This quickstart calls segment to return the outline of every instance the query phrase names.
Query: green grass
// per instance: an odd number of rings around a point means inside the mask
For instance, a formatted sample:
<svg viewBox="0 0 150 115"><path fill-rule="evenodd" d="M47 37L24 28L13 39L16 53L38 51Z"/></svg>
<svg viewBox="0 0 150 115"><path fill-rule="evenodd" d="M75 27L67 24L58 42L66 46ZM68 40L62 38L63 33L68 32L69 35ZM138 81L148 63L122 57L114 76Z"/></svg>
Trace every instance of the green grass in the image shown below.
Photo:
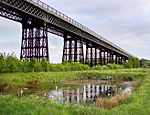
<svg viewBox="0 0 150 115"><path fill-rule="evenodd" d="M41 83L42 82L47 82L60 81L76 79L95 79L104 78L108 75L112 75L114 79L119 78L117 79L123 80L129 77L130 77L134 80L138 79L142 79L142 82L140 87L134 92L132 94L125 102L125 103L115 107L113 109L109 110L97 109L94 107L88 108L90 107L82 107L81 105L77 105L65 106L51 101L44 98L39 99L41 100L36 100L36 96L23 97L22 102L19 96L7 95L0 95L0 114L5 115L58 115L98 115L100 114L107 115L149 115L150 113L150 74L148 69L133 69L131 70L120 70L98 71L91 71L69 72L62 72L34 73L30 73L26 74L26 73L4 74L0 74L0 83L6 83L13 87L14 86L23 85L27 85L29 81L33 80L37 80Z"/></svg>
<svg viewBox="0 0 150 115"><path fill-rule="evenodd" d="M77 71L71 72L73 71L67 72L43 72L25 73L8 73L0 74L0 83L3 84L7 84L11 87L16 86L22 86L29 85L29 82L33 81L37 81L39 83L50 83L63 81L68 80L75 80L80 79L78 80L85 79L104 79L108 76L112 76L115 81L115 79L126 80L130 79L133 80L138 79L143 77L145 73L141 72L137 72L140 70L136 69L138 70L133 70L133 72L128 70L106 70L100 71L96 70L82 71Z"/></svg>

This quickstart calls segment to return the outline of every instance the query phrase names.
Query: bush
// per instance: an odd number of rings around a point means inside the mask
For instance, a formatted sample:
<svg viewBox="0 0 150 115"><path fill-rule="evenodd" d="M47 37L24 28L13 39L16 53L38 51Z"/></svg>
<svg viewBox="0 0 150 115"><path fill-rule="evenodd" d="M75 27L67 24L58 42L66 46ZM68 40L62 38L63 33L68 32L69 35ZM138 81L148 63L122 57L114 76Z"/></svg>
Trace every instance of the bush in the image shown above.
<svg viewBox="0 0 150 115"><path fill-rule="evenodd" d="M29 63L28 65L29 69L29 72L34 72L37 64L37 62L35 58L32 58Z"/></svg>
<svg viewBox="0 0 150 115"><path fill-rule="evenodd" d="M28 67L29 63L28 58L24 58L26 59L23 61L22 67L22 71L25 72L29 72L29 68Z"/></svg>
<svg viewBox="0 0 150 115"><path fill-rule="evenodd" d="M133 68L139 68L140 66L140 62L138 58L129 58L128 62L123 64L125 68L130 68L128 69Z"/></svg>
<svg viewBox="0 0 150 115"><path fill-rule="evenodd" d="M117 65L113 63L114 64L107 64L107 66L111 69L118 69L114 67Z"/></svg>
<svg viewBox="0 0 150 115"><path fill-rule="evenodd" d="M41 62L37 61L37 62L34 69L35 72L39 72L43 71L42 65Z"/></svg>
<svg viewBox="0 0 150 115"><path fill-rule="evenodd" d="M0 54L0 73L5 73L6 71L6 62L3 55L4 54Z"/></svg>
<svg viewBox="0 0 150 115"><path fill-rule="evenodd" d="M110 68L106 65L104 65L102 66L103 70L109 70Z"/></svg>
<svg viewBox="0 0 150 115"><path fill-rule="evenodd" d="M145 59L141 59L140 61L140 65L142 68L144 64L145 67L145 64L149 66L150 68L150 60Z"/></svg>
<svg viewBox="0 0 150 115"><path fill-rule="evenodd" d="M7 67L6 65L6 71L11 73L15 72L19 72L18 71L19 68L17 64L18 62L17 58L10 56L9 55L6 59L6 63Z"/></svg>
<svg viewBox="0 0 150 115"><path fill-rule="evenodd" d="M48 61L47 63L45 59L42 59L41 64L42 67L42 71L48 72L49 68Z"/></svg>
<svg viewBox="0 0 150 115"><path fill-rule="evenodd" d="M43 59L42 58L41 62L36 60L37 59L33 58L29 61L26 57L24 61L19 60L15 57L12 54L11 56L9 55L6 57L4 57L1 53L0 58L0 73L4 73L9 72L9 73L20 72L44 72L53 71L57 72L64 71L79 71L92 69L95 70L103 70L114 69L131 68L135 68L139 67L139 59L135 58L129 58L129 59L128 63L124 63L123 65L118 65L114 63L112 64L103 65L103 66L98 65L91 68L87 65L76 62L64 62L61 64L51 64L45 61L47 60ZM145 67L147 67L147 65L142 66Z"/></svg>
<svg viewBox="0 0 150 115"><path fill-rule="evenodd" d="M142 68L146 68L150 67L146 64L142 65Z"/></svg>
<svg viewBox="0 0 150 115"><path fill-rule="evenodd" d="M92 67L93 70L103 70L103 67L99 65Z"/></svg>

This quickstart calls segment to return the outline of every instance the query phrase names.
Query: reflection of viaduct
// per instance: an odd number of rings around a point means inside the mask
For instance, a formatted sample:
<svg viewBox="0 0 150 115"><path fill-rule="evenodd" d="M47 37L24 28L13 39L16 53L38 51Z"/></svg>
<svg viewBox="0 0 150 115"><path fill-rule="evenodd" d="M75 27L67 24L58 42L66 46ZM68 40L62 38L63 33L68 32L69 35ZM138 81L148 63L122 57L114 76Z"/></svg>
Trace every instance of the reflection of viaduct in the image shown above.
<svg viewBox="0 0 150 115"><path fill-rule="evenodd" d="M84 63L90 63L91 66L99 64L101 65L107 63L111 63L115 62L120 64L127 61L129 57L135 57L133 56L117 46L86 27L80 24L74 20L65 15L53 8L47 5L39 0L0 0L0 16L19 22L22 24L22 38L21 55L21 59L23 59L27 56L30 60L33 56L34 57L38 60L42 60L40 59L45 58L48 62L49 60L48 47L48 38L47 33L49 32L55 34L64 38L64 45L63 56L62 60L65 61L70 61ZM84 59L83 50L83 45L86 45L86 56Z"/></svg>

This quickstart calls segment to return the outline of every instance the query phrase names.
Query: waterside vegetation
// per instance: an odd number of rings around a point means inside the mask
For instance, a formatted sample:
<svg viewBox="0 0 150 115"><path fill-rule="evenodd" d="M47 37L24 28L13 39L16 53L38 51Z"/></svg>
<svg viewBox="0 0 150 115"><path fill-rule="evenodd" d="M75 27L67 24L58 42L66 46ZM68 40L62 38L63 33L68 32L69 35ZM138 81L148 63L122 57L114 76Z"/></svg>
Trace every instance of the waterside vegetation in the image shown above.
<svg viewBox="0 0 150 115"><path fill-rule="evenodd" d="M30 114L38 114L42 115L49 114L74 115L79 114L92 115L109 114L107 115L117 114L122 115L131 114L135 115L139 114L143 114L145 115L150 114L150 108L149 110L150 102L150 95L149 97L150 91L150 73L149 69L119 69L117 70L101 70L103 71L96 70L90 71L92 70L85 71L63 72L46 72L18 73L8 73L0 74L0 83L9 85L9 87L15 87L20 85L29 85L30 82L31 84L31 80L37 80L37 83L41 83L41 82L45 83L47 82L51 83L63 81L67 80L80 79L106 79L107 76L111 75L113 80L139 80L139 78L141 82L137 84L135 84L133 93L129 96L125 95L124 97L117 97L113 100L107 100L100 98L97 101L97 106L90 106L92 107L76 104L65 106L63 105L43 97L39 98L34 95L26 96L20 93L20 95L8 94L1 94L0 97L0 112L3 114L23 114L21 115Z"/></svg>
<svg viewBox="0 0 150 115"><path fill-rule="evenodd" d="M140 63L139 59L135 58L130 58L128 62L121 65L108 63L107 65L90 67L87 65L74 62L64 62L61 64L51 64L45 61L44 59L40 62L33 58L30 62L26 59L22 61L13 56L8 56L0 55L0 113L6 115L4 114L15 115L24 115L28 114L35 115L39 114L40 115L45 115L49 114L51 115L55 114L64 115L99 115L103 114L110 115L117 115L115 114L123 115L130 114L134 115L141 114L145 115L150 114L150 95L149 97L150 91L150 69L146 66L141 66L144 68L140 68ZM133 87L131 95L125 94L121 96L116 95L114 98L98 98L94 106L89 106L77 104L64 105L53 101L45 97L38 97L35 95L25 95L22 88L29 87L35 87L44 84L49 84L49 85L62 83L62 82L74 80L107 80L108 75L112 77L111 81L136 81ZM16 89L16 92L11 93L8 91L12 89Z"/></svg>

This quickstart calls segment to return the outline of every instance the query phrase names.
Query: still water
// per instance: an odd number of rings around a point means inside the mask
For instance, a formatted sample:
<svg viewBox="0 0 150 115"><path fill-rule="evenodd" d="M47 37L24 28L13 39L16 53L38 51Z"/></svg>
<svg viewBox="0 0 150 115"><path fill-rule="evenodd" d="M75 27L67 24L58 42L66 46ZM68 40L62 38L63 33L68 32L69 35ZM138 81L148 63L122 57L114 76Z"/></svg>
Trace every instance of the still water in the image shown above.
<svg viewBox="0 0 150 115"><path fill-rule="evenodd" d="M56 86L56 90L51 90L49 94L49 99L56 101L58 101L62 103L64 102L69 103L74 103L74 102L78 103L82 101L82 102L87 101L96 101L97 98L100 97L112 96L116 94L118 92L118 88L114 85L92 85L88 84L90 85L85 85L81 87L74 90L65 90L64 88L64 90L60 88L61 89L57 89L57 88Z"/></svg>
<svg viewBox="0 0 150 115"><path fill-rule="evenodd" d="M53 83L41 84L35 86L31 86L18 88L18 87L11 89L6 92L0 92L3 93L10 93L16 95L16 93L19 94L21 89L23 90L23 96L36 95L34 96L42 97L46 97L51 100L53 101L57 101L59 103L63 103L61 104L68 103L66 104L73 103L92 102L92 103L96 101L98 97L110 98L114 96L114 95L121 94L119 95L126 93L131 94L132 86L135 82L133 81L119 81L119 82L108 80L76 80L72 81L66 81L57 83Z"/></svg>

